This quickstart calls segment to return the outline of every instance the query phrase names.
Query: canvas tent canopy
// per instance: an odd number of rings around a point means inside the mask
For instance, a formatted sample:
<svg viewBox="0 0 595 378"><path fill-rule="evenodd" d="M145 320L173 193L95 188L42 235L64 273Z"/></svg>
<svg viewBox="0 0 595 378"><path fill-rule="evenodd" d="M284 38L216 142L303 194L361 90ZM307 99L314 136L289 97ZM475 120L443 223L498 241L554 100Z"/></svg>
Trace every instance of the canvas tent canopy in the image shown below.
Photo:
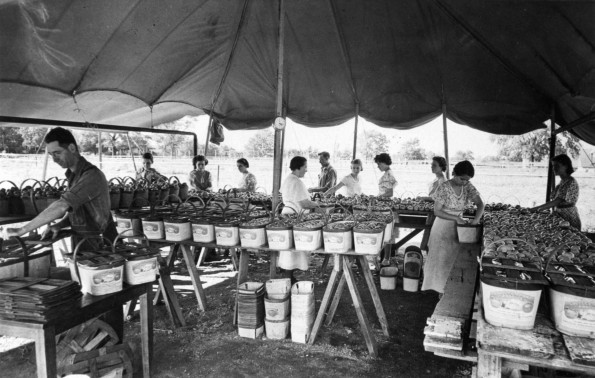
<svg viewBox="0 0 595 378"><path fill-rule="evenodd" d="M338 125L358 115L380 126L404 129L418 126L440 115L445 108L448 119L491 133L519 134L542 127L553 111L558 125L565 125L579 118L589 119L595 108L595 1L366 0L285 0L283 103L285 116L308 126ZM276 116L279 21L279 1L270 0L136 0L0 0L0 116L26 117L141 127L150 127L188 115L211 114L229 129L256 129L270 126ZM591 121L574 128L572 132L589 144L595 144L595 122Z"/></svg>

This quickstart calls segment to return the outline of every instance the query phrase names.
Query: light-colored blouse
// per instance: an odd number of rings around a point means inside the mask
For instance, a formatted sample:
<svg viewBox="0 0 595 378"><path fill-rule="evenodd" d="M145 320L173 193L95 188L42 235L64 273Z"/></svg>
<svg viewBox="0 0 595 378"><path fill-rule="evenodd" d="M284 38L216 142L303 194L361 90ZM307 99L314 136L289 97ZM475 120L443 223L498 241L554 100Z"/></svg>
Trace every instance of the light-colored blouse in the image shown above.
<svg viewBox="0 0 595 378"><path fill-rule="evenodd" d="M446 181L440 185L432 196L431 196L434 201L443 205L444 210L456 212L463 212L469 203L480 194L475 187L470 183L463 186L460 195L457 195L454 190L450 181Z"/></svg>
<svg viewBox="0 0 595 378"><path fill-rule="evenodd" d="M295 212L292 209L299 213L302 209L299 202L306 199L310 199L308 191L305 185L302 180L292 173L290 173L283 182L280 189L282 196L283 202L285 206L282 212L284 214L290 214Z"/></svg>
<svg viewBox="0 0 595 378"><path fill-rule="evenodd" d="M345 196L348 197L352 197L356 195L358 195L362 193L361 184L360 186L359 178L357 179L355 178L350 174L346 176L341 180L341 183L343 183L345 190Z"/></svg>
<svg viewBox="0 0 595 378"><path fill-rule="evenodd" d="M447 181L445 177L443 177L437 178L439 177L435 178L429 186L429 195L430 197L433 195L440 185Z"/></svg>
<svg viewBox="0 0 595 378"><path fill-rule="evenodd" d="M382 177L380 178L379 183L379 196L389 196L389 191L393 189L397 184L397 181L391 169L389 167L389 169L385 171Z"/></svg>
<svg viewBox="0 0 595 378"><path fill-rule="evenodd" d="M243 173L238 187L241 189L246 189L247 192L254 192L256 188L257 184L257 181L255 175L249 172L245 172L247 173Z"/></svg>

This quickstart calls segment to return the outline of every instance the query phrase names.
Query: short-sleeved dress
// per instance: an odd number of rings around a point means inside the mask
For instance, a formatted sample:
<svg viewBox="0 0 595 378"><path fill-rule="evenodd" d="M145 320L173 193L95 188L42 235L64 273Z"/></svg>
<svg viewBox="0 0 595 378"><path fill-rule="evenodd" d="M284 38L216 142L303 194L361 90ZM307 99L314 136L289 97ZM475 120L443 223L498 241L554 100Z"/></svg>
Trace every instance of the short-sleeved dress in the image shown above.
<svg viewBox="0 0 595 378"><path fill-rule="evenodd" d="M243 173L238 187L241 189L245 189L249 192L254 192L256 188L257 184L257 181L255 175L249 172L245 172L247 173Z"/></svg>
<svg viewBox="0 0 595 378"><path fill-rule="evenodd" d="M562 180L554 189L552 193L552 200L559 198L572 205L561 207L557 207L553 210L558 215L569 222L571 226L575 227L580 230L581 228L581 220L576 205L579 195L579 187L575 178L571 176Z"/></svg>
<svg viewBox="0 0 595 378"><path fill-rule="evenodd" d="M294 213L294 210L299 213L302 209L299 202L305 199L310 199L308 191L305 185L301 179L292 173L290 173L283 182L280 189L285 207L283 209L282 214L289 214ZM283 269L290 270L294 269L307 270L309 266L310 256L311 252L300 252L280 251L279 254L278 266Z"/></svg>
<svg viewBox="0 0 595 378"><path fill-rule="evenodd" d="M384 173L382 177L380 178L379 183L379 196L389 196L389 191L393 189L397 184L397 181L391 169L389 167Z"/></svg>
<svg viewBox="0 0 595 378"><path fill-rule="evenodd" d="M441 184L447 181L445 177L441 177L439 178L437 177L430 183L428 193L431 198Z"/></svg>
<svg viewBox="0 0 595 378"><path fill-rule="evenodd" d="M211 177L210 172L205 170L201 171L197 170L192 170L189 174L189 179L191 186L198 190L209 190L212 186Z"/></svg>
<svg viewBox="0 0 595 378"><path fill-rule="evenodd" d="M440 293L443 293L445 285L458 253L469 253L461 251L460 245L458 239L455 221L436 217L431 230L429 241L429 250L427 260L424 267L424 280L422 286L422 290L434 290ZM461 190L461 194L457 196L449 180L439 186L432 197L436 203L440 203L443 205L442 210L449 214L458 216L461 215L467 205L479 194L475 187L470 183L466 184Z"/></svg>
<svg viewBox="0 0 595 378"><path fill-rule="evenodd" d="M356 195L358 195L362 193L361 185L360 184L359 179L354 178L350 173L349 175L345 176L341 181L344 185L344 192L346 197L352 197Z"/></svg>

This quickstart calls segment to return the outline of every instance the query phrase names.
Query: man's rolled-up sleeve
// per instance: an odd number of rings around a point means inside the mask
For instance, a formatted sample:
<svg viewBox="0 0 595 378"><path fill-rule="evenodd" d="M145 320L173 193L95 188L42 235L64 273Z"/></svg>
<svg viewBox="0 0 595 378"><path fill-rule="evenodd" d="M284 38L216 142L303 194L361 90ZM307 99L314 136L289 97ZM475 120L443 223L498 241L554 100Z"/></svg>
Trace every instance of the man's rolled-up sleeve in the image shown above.
<svg viewBox="0 0 595 378"><path fill-rule="evenodd" d="M91 170L91 171L84 172L80 179L70 188L66 192L62 194L62 199L67 202L71 209L75 209L92 200L98 197L106 188L101 185L101 177L98 171Z"/></svg>

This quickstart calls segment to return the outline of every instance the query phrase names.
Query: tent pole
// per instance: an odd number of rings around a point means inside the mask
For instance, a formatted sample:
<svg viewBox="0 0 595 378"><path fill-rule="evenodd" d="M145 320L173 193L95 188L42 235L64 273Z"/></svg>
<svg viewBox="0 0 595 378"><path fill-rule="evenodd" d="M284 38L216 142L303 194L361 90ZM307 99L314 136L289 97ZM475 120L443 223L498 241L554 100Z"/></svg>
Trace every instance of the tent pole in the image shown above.
<svg viewBox="0 0 595 378"><path fill-rule="evenodd" d="M210 138L211 124L212 126L213 119L212 112L209 117L209 121L208 126L206 138L204 151L204 155L205 157L207 156L209 140Z"/></svg>
<svg viewBox="0 0 595 378"><path fill-rule="evenodd" d="M134 172L137 172L137 170L136 166L133 152L129 136L129 133L126 133L127 141L129 149L133 164L134 170Z"/></svg>
<svg viewBox="0 0 595 378"><path fill-rule="evenodd" d="M353 147L352 160L356 159L357 145L357 135L358 129L359 109L359 103L356 103L355 119L354 130L354 138Z"/></svg>
<svg viewBox="0 0 595 378"><path fill-rule="evenodd" d="M546 198L546 202L549 202L551 199L551 192L555 185L555 176L552 163L555 156L556 143L555 122L555 107L552 105L550 128L551 133L550 138L550 146L548 168L548 172Z"/></svg>
<svg viewBox="0 0 595 378"><path fill-rule="evenodd" d="M98 141L99 159L99 167L101 171L103 169L102 164L102 132L100 131L98 131Z"/></svg>
<svg viewBox="0 0 595 378"><path fill-rule="evenodd" d="M47 172L48 163L49 157L49 155L46 150L46 152L44 155L44 164L42 174L42 181L45 181Z"/></svg>
<svg viewBox="0 0 595 378"><path fill-rule="evenodd" d="M284 50L284 37L285 33L284 26L285 15L284 6L284 0L279 0L279 29L278 52L277 93L276 116L279 117L283 117L283 84ZM275 128L274 145L274 160L273 177L272 200L272 211L275 210L280 199L279 192L281 180L283 153L283 130Z"/></svg>
<svg viewBox="0 0 595 378"><path fill-rule="evenodd" d="M442 105L443 131L444 141L444 150L447 168L446 174L448 179L450 179L450 165L449 161L448 140L447 124L446 109L446 105L444 102Z"/></svg>

